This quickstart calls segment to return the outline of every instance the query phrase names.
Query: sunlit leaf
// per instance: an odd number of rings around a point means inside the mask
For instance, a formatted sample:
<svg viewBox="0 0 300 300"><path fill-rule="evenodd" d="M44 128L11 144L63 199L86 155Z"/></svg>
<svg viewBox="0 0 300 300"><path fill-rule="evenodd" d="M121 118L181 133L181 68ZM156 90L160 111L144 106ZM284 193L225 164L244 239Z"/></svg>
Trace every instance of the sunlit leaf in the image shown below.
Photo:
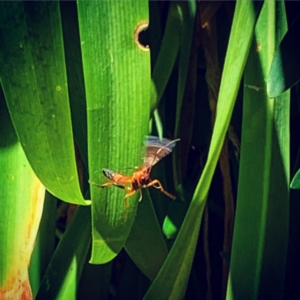
<svg viewBox="0 0 300 300"><path fill-rule="evenodd" d="M55 1L45 2L0 2L0 18L2 33L0 60L1 64L0 77L10 114L17 134L28 160L34 171L47 189L57 197L68 202L85 205L89 203L83 199L79 185L75 157L67 84L59 6L59 2Z"/></svg>
<svg viewBox="0 0 300 300"><path fill-rule="evenodd" d="M42 212L45 190L40 181L38 180L30 166L14 130L5 102L2 90L0 90L0 185L1 193L0 210L1 214L0 229L1 234L0 245L0 299L7 299L8 294L10 298L19 299L32 299L31 290L28 275L28 267L34 244Z"/></svg>
<svg viewBox="0 0 300 300"><path fill-rule="evenodd" d="M287 28L284 1L266 1L261 11L257 24L249 58L245 71L244 90L243 116L239 183L235 224L229 279L227 291L227 299L251 299L255 298L264 299L283 299L285 268L288 239L289 193L289 106L289 92L271 100L266 93L266 80L276 45L281 38ZM269 265L273 265L271 275ZM260 51L256 51L259 44Z"/></svg>
<svg viewBox="0 0 300 300"><path fill-rule="evenodd" d="M150 74L150 60L149 49L143 49L137 42L139 26L146 24L148 19L148 2L144 1L78 1L78 10L80 35L87 103L89 175L91 184L93 245L91 263L105 263L113 259L122 248L127 238L134 220L138 203L138 195L129 198L129 207L125 209L124 190L114 187L103 189L96 186L107 181L101 172L102 168L106 168L128 175L132 175L135 166L141 165L141 151L144 139L147 134L148 121L150 109L150 91L151 87Z"/></svg>
<svg viewBox="0 0 300 300"><path fill-rule="evenodd" d="M279 45L274 56L267 81L267 89L269 97L275 97L279 95L297 83L300 79L300 58L299 54L300 50L299 31L300 25L300 17L298 16L292 25L289 29ZM277 31L282 29L277 26Z"/></svg>
<svg viewBox="0 0 300 300"><path fill-rule="evenodd" d="M191 203L181 228L173 246L162 268L145 296L145 299L182 299L184 296L189 276L199 232L202 216L212 177L214 173L233 109L240 82L249 51L253 32L258 12L261 6L260 2L240 1L236 5L235 12L222 78L218 102L215 124L207 161L198 184Z"/></svg>

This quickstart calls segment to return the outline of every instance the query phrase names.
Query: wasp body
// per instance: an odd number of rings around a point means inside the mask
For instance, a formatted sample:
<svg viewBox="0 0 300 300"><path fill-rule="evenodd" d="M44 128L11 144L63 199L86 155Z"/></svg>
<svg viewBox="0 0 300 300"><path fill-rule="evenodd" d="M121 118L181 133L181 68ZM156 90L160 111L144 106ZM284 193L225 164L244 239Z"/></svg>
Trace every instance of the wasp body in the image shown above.
<svg viewBox="0 0 300 300"><path fill-rule="evenodd" d="M139 168L130 176L126 176L108 169L102 169L104 176L108 178L109 181L99 186L104 188L112 185L126 190L125 201L125 205L127 209L128 207L127 198L133 195L138 191L140 192L140 197L139 201L143 200L142 199L142 194L141 189L146 188L153 187L159 189L166 195L172 199L176 197L165 190L159 180L153 180L149 177L153 166L161 159L170 153L171 153L176 143L180 139L173 140L163 139L161 140L157 137L149 136L146 141L146 154L144 158L144 162L143 166Z"/></svg>

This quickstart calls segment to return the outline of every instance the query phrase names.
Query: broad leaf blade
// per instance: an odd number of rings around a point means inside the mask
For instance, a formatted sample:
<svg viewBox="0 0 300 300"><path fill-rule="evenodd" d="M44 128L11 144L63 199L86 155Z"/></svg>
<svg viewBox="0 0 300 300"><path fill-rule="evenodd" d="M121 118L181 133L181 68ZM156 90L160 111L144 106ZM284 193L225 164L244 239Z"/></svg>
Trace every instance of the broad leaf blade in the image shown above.
<svg viewBox="0 0 300 300"><path fill-rule="evenodd" d="M102 189L92 183L101 184L107 181L103 175L101 169L106 168L131 176L134 171L128 172L128 168L141 165L141 150L147 131L150 106L150 57L149 52L142 49L138 46L135 39L138 26L148 21L148 1L78 1L78 10L80 34L87 102L88 122L88 143L89 171L91 184L92 210L92 222L93 242L91 263L104 263L113 259L122 248L127 238L134 220L138 203L138 195L129 198L129 208L125 209L124 190L113 187Z"/></svg>
<svg viewBox="0 0 300 300"><path fill-rule="evenodd" d="M1 214L0 229L1 234L0 247L0 299L6 299L10 298L19 299L32 299L30 284L28 276L28 267L34 244L42 212L45 190L40 182L35 175L30 166L14 130L4 99L2 89L0 89L0 187L1 193L0 210Z"/></svg>
<svg viewBox="0 0 300 300"><path fill-rule="evenodd" d="M145 190L143 200L139 205L136 218L129 236L125 244L125 248L130 257L139 268L150 280L154 280L159 270L163 264L168 254L168 252L163 235L155 214L148 190Z"/></svg>
<svg viewBox="0 0 300 300"><path fill-rule="evenodd" d="M19 139L30 164L47 189L57 197L68 202L86 205L87 203L83 198L79 186L74 151L73 139L67 85L60 16L59 3L55 1L49 2L0 2L0 19L2 31L1 52L1 66L0 74L5 96L11 117Z"/></svg>

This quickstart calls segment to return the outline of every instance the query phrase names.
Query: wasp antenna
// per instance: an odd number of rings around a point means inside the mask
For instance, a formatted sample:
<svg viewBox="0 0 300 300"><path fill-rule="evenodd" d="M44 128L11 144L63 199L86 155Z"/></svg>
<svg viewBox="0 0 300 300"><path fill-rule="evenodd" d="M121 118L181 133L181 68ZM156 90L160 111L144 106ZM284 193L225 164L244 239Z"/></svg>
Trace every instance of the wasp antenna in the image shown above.
<svg viewBox="0 0 300 300"><path fill-rule="evenodd" d="M94 185L100 187L101 187L101 185L94 182L90 180L88 180L89 184Z"/></svg>

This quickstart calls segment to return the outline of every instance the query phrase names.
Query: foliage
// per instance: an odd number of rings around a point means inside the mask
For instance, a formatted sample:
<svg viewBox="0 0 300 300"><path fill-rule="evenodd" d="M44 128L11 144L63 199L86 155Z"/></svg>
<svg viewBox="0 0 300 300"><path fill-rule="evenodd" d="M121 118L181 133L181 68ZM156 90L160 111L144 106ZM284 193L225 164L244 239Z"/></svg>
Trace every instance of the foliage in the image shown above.
<svg viewBox="0 0 300 300"><path fill-rule="evenodd" d="M299 226L296 221L300 205L295 202L297 191L290 191L290 177L299 169L298 106L296 92L290 96L288 89L295 84L293 91L297 91L299 72L293 66L299 59L293 45L298 19L284 38L288 25L294 18L288 3L277 1L198 2L193 0L164 2L146 1L109 1L47 2L0 2L0 8L1 112L1 138L0 157L2 194L4 198L0 207L5 223L0 221L1 236L0 253L0 294L4 300L8 293L16 293L11 281L22 273L24 284L21 294L31 299L27 267L36 230L31 230L29 239L22 228L31 227L30 218L43 197L38 188L41 182L50 193L46 193L43 213L29 270L32 295L38 299L225 299L282 299L293 294L292 273L289 263L294 257L288 247L289 237L298 253L297 235ZM173 202L155 188L143 189L141 203L137 193L128 199L128 208L124 200L124 190L116 187L98 188L105 180L101 170L105 168L130 176L143 157L143 140L149 134L171 139L180 138L173 152L156 165L151 172L151 179L159 179L166 190L178 196ZM27 242L28 255L19 269L10 263ZM291 187L299 188L297 175ZM39 224L39 212L33 223ZM150 16L150 27L144 31ZM290 204L295 209L289 216Z"/></svg>

